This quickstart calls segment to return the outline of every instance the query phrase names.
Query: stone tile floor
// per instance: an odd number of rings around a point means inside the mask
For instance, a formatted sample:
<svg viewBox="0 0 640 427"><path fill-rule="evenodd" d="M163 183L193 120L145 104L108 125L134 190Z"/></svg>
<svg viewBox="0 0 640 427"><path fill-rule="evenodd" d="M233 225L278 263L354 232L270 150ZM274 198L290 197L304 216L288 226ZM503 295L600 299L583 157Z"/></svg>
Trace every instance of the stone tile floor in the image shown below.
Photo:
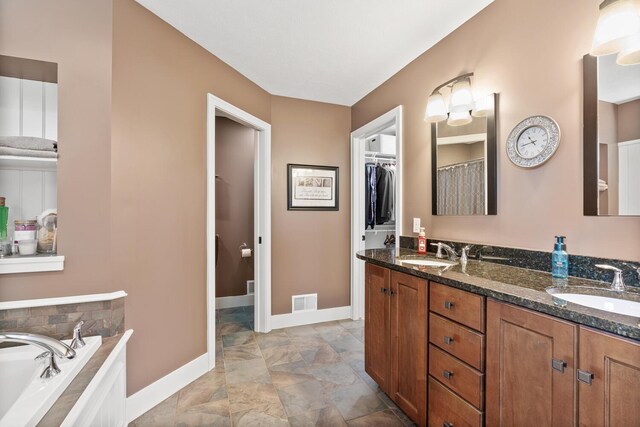
<svg viewBox="0 0 640 427"><path fill-rule="evenodd" d="M347 320L275 330L267 334L253 333L253 306L216 310L217 327L216 368L196 380L129 424L134 427L153 426L390 426L410 426L414 425L364 371L363 322Z"/></svg>

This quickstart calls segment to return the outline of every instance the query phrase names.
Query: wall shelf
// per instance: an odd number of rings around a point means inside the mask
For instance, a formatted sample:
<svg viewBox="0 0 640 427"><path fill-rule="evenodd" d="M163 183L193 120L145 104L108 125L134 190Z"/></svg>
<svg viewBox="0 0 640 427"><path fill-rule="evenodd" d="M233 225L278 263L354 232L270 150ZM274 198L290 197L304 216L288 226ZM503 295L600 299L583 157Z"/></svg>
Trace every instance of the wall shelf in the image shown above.
<svg viewBox="0 0 640 427"><path fill-rule="evenodd" d="M42 255L24 256L15 255L10 257L0 258L0 274L27 273L53 271L62 271L64 268L64 263L65 257L60 255Z"/></svg>
<svg viewBox="0 0 640 427"><path fill-rule="evenodd" d="M30 157L14 156L0 155L0 169L36 170L45 171L56 171L57 167L57 158L42 158Z"/></svg>

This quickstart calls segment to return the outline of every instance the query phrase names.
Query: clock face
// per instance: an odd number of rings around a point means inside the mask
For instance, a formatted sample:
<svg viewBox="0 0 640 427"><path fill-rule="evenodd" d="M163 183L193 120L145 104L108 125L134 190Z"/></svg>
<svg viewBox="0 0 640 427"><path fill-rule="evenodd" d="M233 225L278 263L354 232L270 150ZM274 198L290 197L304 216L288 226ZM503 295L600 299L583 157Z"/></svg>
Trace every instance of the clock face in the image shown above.
<svg viewBox="0 0 640 427"><path fill-rule="evenodd" d="M532 126L525 129L518 137L516 145L516 150L520 156L526 159L534 158L542 152L548 143L549 138L546 130L539 126Z"/></svg>

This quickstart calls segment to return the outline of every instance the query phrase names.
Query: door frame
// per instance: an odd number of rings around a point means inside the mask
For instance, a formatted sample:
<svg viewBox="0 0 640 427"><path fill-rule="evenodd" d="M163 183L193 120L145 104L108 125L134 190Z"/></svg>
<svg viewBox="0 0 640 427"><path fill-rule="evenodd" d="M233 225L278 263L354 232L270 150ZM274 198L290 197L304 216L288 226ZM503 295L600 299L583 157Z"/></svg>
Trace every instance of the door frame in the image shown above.
<svg viewBox="0 0 640 427"><path fill-rule="evenodd" d="M404 108L401 104L351 133L350 147L351 151L351 282L350 286L351 292L351 313L353 321L364 317L364 282L365 278L364 265L356 256L356 252L363 249L362 242L362 233L365 228L364 214L365 210L364 191L364 169L365 165L364 152L365 139L393 125L396 124L396 200L395 204L396 210L396 251L398 250L402 228L402 213L403 209L402 184L403 124L402 120Z"/></svg>
<svg viewBox="0 0 640 427"><path fill-rule="evenodd" d="M254 177L254 274L255 285L254 290L254 329L259 332L269 332L271 328L271 125L231 104L209 93L207 97L207 241L206 245L207 285L206 299L207 313L207 349L209 370L215 367L216 322L215 317L215 280L216 273L215 258L215 194L215 131L216 115L228 118L236 122L253 129L257 131L257 142L255 146Z"/></svg>

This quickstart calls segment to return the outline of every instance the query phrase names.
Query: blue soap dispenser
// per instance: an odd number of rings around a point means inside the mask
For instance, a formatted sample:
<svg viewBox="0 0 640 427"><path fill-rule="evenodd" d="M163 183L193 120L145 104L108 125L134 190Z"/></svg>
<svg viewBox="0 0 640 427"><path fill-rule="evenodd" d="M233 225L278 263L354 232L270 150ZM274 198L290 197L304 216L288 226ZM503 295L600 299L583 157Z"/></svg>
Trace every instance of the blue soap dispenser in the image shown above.
<svg viewBox="0 0 640 427"><path fill-rule="evenodd" d="M568 254L566 251L565 236L555 236L556 241L554 247L552 254L552 277L557 278L566 279L568 276L568 268L569 264L568 259Z"/></svg>

